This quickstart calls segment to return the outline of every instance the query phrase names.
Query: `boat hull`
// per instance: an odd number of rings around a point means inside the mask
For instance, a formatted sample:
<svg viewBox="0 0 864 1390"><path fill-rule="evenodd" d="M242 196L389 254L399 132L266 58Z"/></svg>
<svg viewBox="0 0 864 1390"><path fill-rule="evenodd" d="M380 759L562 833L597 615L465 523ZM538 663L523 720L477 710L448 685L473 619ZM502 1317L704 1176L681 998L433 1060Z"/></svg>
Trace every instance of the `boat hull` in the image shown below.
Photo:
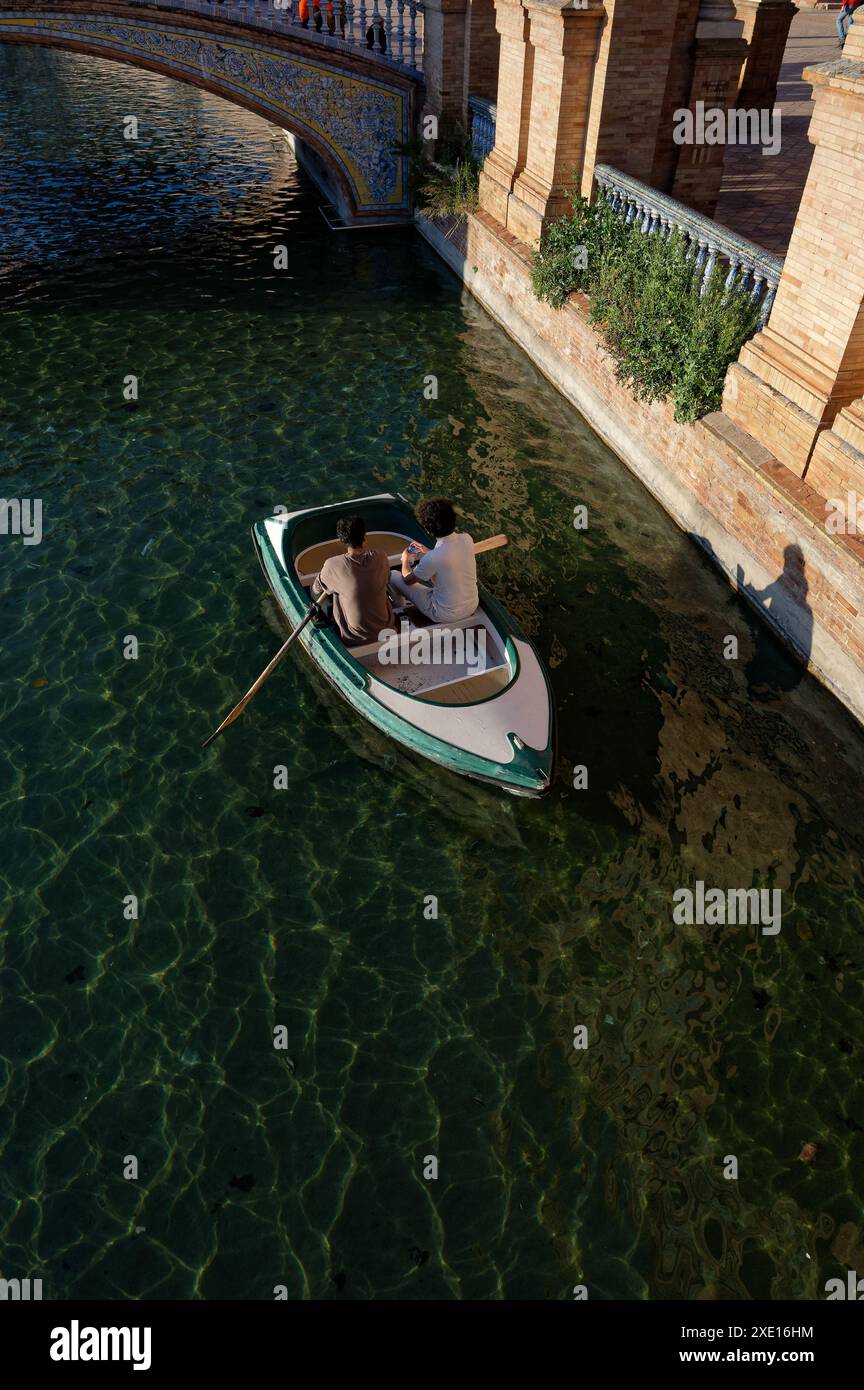
<svg viewBox="0 0 864 1390"><path fill-rule="evenodd" d="M481 607L506 643L507 658L514 673L505 689L486 698L463 704L434 704L383 685L342 643L333 627L306 626L297 641L350 707L397 743L443 768L518 796L537 797L549 790L555 773L556 731L554 700L549 680L535 649L503 606L481 587ZM265 519L252 527L253 543L269 587L288 622L294 628L308 611L309 597L297 573L298 556L302 570L306 553L314 558L316 547L334 537L337 517L361 510L370 533L378 531L430 544L407 502L391 493Z"/></svg>

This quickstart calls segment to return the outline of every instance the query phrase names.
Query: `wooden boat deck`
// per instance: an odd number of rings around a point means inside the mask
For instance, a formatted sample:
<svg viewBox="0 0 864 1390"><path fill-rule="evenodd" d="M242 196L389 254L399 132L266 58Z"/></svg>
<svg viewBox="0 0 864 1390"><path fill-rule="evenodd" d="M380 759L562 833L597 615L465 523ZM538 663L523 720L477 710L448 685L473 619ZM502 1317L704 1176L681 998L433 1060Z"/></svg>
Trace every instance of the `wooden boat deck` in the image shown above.
<svg viewBox="0 0 864 1390"><path fill-rule="evenodd" d="M422 695L423 702L458 705L481 700L492 695L505 686L509 679L509 669L506 664L474 676L426 691Z"/></svg>
<svg viewBox="0 0 864 1390"><path fill-rule="evenodd" d="M483 669L475 669L471 658L458 660L453 652L450 660L439 661L435 664L396 660L381 662L377 643L355 651L355 656L373 677L394 689L432 703L457 705L482 699L505 686L510 679L510 669L503 649L491 628L469 619L457 625L464 630L466 639L473 637L476 642L489 641L482 658ZM419 633L412 623L409 632L412 643ZM432 634L438 626L432 624ZM443 631L455 631L444 626Z"/></svg>
<svg viewBox="0 0 864 1390"><path fill-rule="evenodd" d="M334 539L319 543L303 551L297 556L296 565L297 572L300 578L317 574L327 559L344 554L344 547L340 541ZM409 542L410 537L396 533L370 531L365 539L370 548L384 551L389 556L398 558Z"/></svg>

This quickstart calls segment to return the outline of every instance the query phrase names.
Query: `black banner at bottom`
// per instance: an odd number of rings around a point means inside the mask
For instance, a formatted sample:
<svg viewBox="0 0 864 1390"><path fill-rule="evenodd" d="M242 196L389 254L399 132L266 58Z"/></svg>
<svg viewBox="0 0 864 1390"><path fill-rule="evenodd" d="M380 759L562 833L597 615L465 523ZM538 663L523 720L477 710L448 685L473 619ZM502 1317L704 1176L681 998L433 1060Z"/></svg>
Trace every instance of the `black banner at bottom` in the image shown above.
<svg viewBox="0 0 864 1390"><path fill-rule="evenodd" d="M453 1307L445 1303L400 1302L394 1309L350 1301L334 1308L335 1300L304 1302L73 1303L6 1300L0 1304L0 1330L6 1368L16 1365L16 1377L32 1371L56 1381L98 1378L100 1371L145 1375L160 1383L167 1377L214 1372L221 1377L262 1372L280 1363L287 1374L309 1356L325 1375L380 1371L406 1378L420 1375L427 1384L437 1366L446 1374L475 1363L488 1375L505 1356L507 1373L552 1374L549 1358L558 1352L554 1340L561 1336L560 1355L611 1373L708 1366L805 1367L820 1374L853 1367L860 1359L861 1315L838 1298L824 1303L658 1302L516 1302L507 1305L505 1322L498 1323L495 1303ZM528 1364L516 1367L514 1354Z"/></svg>

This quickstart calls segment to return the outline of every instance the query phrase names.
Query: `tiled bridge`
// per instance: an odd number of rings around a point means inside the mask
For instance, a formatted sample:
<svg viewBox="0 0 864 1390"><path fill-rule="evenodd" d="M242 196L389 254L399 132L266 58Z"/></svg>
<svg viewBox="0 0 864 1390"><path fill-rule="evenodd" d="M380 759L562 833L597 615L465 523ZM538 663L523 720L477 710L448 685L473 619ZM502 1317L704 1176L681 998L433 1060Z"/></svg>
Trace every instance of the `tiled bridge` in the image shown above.
<svg viewBox="0 0 864 1390"><path fill-rule="evenodd" d="M0 41L47 45L132 64L196 85L262 115L300 139L323 163L343 215L351 222L403 220L411 213L406 163L395 147L409 138L422 94L422 6L414 0L239 0L163 0L159 3L49 3L45 0L0 0Z"/></svg>

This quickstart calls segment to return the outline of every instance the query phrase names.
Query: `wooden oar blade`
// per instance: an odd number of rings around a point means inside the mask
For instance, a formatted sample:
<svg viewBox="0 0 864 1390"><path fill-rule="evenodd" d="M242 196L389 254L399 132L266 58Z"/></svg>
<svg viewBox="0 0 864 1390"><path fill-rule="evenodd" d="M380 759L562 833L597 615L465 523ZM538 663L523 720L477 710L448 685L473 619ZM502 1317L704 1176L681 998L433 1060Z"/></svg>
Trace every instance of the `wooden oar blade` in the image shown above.
<svg viewBox="0 0 864 1390"><path fill-rule="evenodd" d="M318 599L314 600L305 616L254 683L217 729L203 742L202 748L206 747L216 739L222 731L228 727L241 715L248 704L270 675L276 666L282 659L297 637L313 616L319 603L328 595L322 594Z"/></svg>
<svg viewBox="0 0 864 1390"><path fill-rule="evenodd" d="M202 748L206 748L228 727L239 717L246 703L242 703L235 707L222 723L202 744Z"/></svg>
<svg viewBox="0 0 864 1390"><path fill-rule="evenodd" d="M500 534L474 544L474 555L484 553L490 550L504 546L508 544L508 540L505 534Z"/></svg>

